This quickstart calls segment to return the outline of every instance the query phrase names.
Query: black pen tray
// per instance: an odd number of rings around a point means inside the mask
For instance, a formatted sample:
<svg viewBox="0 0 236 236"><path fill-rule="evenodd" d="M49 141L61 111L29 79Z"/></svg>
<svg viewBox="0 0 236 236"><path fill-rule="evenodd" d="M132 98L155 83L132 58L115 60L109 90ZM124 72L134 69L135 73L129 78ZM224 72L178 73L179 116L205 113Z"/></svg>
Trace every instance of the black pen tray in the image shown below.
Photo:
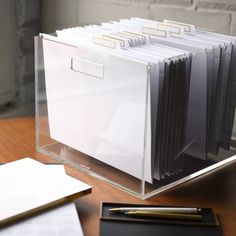
<svg viewBox="0 0 236 236"><path fill-rule="evenodd" d="M215 214L211 208L206 208L196 207L202 209L202 220L200 221L188 220L168 219L137 217L135 217L127 215L120 213L110 213L109 210L110 208L129 207L182 207L184 206L156 205L134 204L125 203L121 203L103 202L101 205L100 216L100 220L105 221L112 221L131 222L148 223L153 224L151 223L166 224L188 225L205 226L219 226L219 222ZM192 206L187 206L190 207L194 207Z"/></svg>

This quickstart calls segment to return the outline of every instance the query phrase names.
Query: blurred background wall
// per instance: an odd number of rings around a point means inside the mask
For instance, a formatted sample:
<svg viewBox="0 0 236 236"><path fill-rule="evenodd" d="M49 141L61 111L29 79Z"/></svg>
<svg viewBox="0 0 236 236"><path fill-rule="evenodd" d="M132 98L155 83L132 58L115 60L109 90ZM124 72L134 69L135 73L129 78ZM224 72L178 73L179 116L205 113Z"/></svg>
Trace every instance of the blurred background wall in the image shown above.
<svg viewBox="0 0 236 236"><path fill-rule="evenodd" d="M4 117L26 115L30 115L34 114L34 42L33 37L39 33L40 27L40 17L41 13L40 8L40 0L0 0L0 57L0 117Z"/></svg>
<svg viewBox="0 0 236 236"><path fill-rule="evenodd" d="M194 24L198 27L210 29L222 33L236 35L236 0L0 0L0 27L1 31L0 44L0 60L1 64L0 77L0 117L5 117L23 115L30 115L34 114L34 61L33 36L41 32L51 33L58 29L79 25L93 24L111 20L116 20L136 16L159 20L166 18Z"/></svg>
<svg viewBox="0 0 236 236"><path fill-rule="evenodd" d="M218 32L236 35L236 0L42 0L42 31L51 32L57 28L61 28L80 24L81 25L95 23L99 23L103 21L115 20L136 16L160 20L167 18L182 21L193 24L200 27L212 29Z"/></svg>
<svg viewBox="0 0 236 236"><path fill-rule="evenodd" d="M0 0L0 30L1 28L0 39L0 77L0 111L5 109L6 103L8 107L10 101L15 100L15 67L16 45L16 32L15 21L16 23L14 11L11 10L14 8L12 1L4 0Z"/></svg>

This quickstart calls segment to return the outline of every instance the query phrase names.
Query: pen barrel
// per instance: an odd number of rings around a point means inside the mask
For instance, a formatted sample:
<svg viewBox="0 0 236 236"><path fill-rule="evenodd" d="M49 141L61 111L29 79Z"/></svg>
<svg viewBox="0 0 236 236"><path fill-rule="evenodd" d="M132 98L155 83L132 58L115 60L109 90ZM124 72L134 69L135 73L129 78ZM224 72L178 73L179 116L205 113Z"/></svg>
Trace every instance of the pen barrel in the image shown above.
<svg viewBox="0 0 236 236"><path fill-rule="evenodd" d="M178 213L185 214L183 213L190 214L196 214L201 212L201 209L199 208L192 208L174 207L139 207L126 207L124 208L113 208L109 209L109 212L118 212L123 213L129 211L142 211L155 212L172 213Z"/></svg>
<svg viewBox="0 0 236 236"><path fill-rule="evenodd" d="M198 214L189 214L171 213L155 212L145 211L129 211L125 213L127 215L134 216L158 218L174 219L179 220L195 220L200 221L202 219L202 215Z"/></svg>

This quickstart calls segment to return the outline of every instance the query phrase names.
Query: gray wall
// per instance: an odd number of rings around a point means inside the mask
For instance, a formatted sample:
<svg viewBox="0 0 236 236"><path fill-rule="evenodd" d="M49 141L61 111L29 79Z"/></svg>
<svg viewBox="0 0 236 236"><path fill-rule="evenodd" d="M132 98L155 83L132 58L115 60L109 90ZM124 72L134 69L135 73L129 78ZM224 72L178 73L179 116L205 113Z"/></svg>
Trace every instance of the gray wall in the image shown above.
<svg viewBox="0 0 236 236"><path fill-rule="evenodd" d="M1 32L0 43L0 118L23 115L34 115L34 58L34 35L38 35L39 31L40 23L39 19L40 15L40 0L0 0L0 28Z"/></svg>
<svg viewBox="0 0 236 236"><path fill-rule="evenodd" d="M182 21L196 25L196 26L215 30L215 31L227 34L236 35L236 0L156 0L49 0L42 0L42 30L45 32L52 32L56 29L78 25L84 25L94 23L99 23L105 21L114 20L136 16L160 20L165 18Z"/></svg>
<svg viewBox="0 0 236 236"><path fill-rule="evenodd" d="M16 82L18 87L17 94L17 98L20 103L24 105L26 112L30 114L34 114L34 99L35 95L34 74L34 36L39 34L40 26L40 0L15 0L16 23L17 31L17 41L16 76Z"/></svg>
<svg viewBox="0 0 236 236"><path fill-rule="evenodd" d="M14 3L10 0L0 0L0 29L2 30L0 40L0 97L0 113L5 104L11 102L15 97L15 65L16 45L16 41L15 34L16 36L15 23L15 16L12 10Z"/></svg>

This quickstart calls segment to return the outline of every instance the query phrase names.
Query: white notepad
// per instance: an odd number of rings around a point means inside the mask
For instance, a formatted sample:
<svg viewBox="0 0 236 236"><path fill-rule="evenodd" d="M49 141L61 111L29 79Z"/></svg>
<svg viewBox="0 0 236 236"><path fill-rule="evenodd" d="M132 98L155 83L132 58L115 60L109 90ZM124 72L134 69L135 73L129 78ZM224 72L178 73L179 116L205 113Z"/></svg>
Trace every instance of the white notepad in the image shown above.
<svg viewBox="0 0 236 236"><path fill-rule="evenodd" d="M5 227L0 230L0 236L20 236L18 235L30 236L83 236L83 233L79 218L74 203L68 203L61 206L54 208L25 220L20 221L9 226Z"/></svg>
<svg viewBox="0 0 236 236"><path fill-rule="evenodd" d="M0 167L0 184L1 188L0 201L0 225L2 225L13 221L49 207L54 206L63 202L75 199L90 192L91 190L91 186L64 174L59 168L50 168L48 166L29 158L25 158L17 161L6 164Z"/></svg>

